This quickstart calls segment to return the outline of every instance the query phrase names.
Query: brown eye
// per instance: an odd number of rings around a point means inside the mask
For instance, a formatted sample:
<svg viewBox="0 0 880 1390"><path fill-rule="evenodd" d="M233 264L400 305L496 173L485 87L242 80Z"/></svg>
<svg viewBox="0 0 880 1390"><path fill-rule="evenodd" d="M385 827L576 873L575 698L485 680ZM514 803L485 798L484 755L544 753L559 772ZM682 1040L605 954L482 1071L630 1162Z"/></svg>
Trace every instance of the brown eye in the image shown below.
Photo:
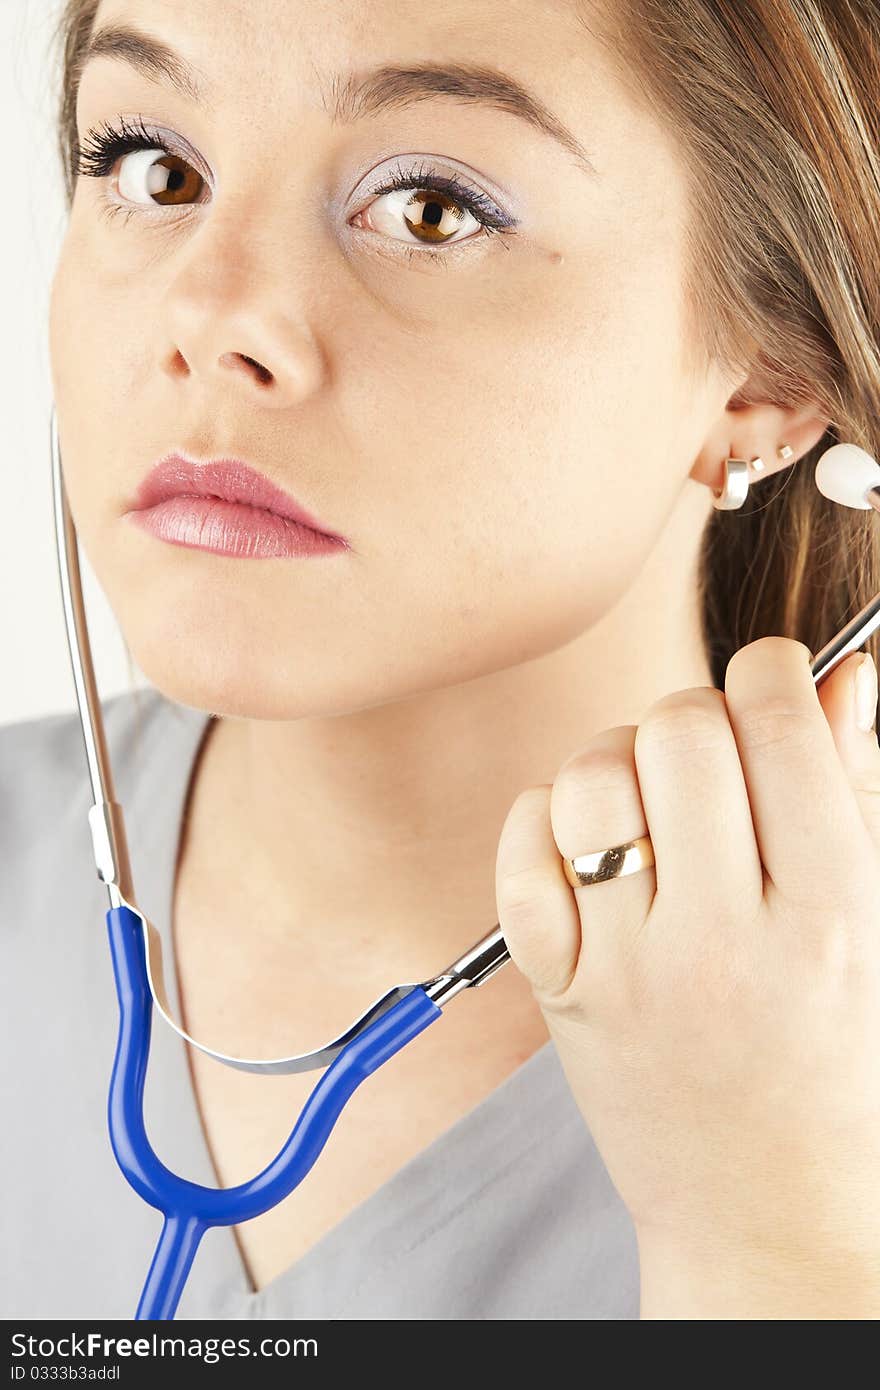
<svg viewBox="0 0 880 1390"><path fill-rule="evenodd" d="M447 194L433 189L415 189L401 188L380 194L359 216L368 219L369 226L396 239L430 245L444 244L463 231L480 230L482 224L472 213Z"/></svg>
<svg viewBox="0 0 880 1390"><path fill-rule="evenodd" d="M154 148L133 151L121 157L117 185L120 196L128 202L143 205L184 205L198 200L205 185L205 180L189 163L180 156Z"/></svg>

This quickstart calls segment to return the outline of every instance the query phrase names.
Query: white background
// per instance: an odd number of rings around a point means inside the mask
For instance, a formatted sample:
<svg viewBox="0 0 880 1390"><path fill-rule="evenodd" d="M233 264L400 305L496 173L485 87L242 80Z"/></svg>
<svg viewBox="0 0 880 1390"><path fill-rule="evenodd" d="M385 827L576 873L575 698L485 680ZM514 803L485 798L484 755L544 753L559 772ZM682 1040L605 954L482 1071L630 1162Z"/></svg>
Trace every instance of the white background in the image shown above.
<svg viewBox="0 0 880 1390"><path fill-rule="evenodd" d="M0 0L0 129L4 131L0 228L0 306L3 332L0 336L0 506L0 724L76 708L62 612L54 539L48 426L52 394L48 347L48 302L50 285L66 222L62 177L54 126L59 90L59 61L50 36L60 8L58 0ZM136 668L131 668L118 626L85 556L81 553L83 583L99 692L103 698L146 681Z"/></svg>

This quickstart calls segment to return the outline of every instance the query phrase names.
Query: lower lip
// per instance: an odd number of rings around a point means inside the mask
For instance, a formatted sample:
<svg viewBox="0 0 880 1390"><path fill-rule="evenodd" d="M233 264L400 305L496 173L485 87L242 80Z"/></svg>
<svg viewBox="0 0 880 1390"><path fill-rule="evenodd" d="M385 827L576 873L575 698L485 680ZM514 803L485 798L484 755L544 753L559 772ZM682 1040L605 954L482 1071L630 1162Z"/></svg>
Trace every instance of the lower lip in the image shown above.
<svg viewBox="0 0 880 1390"><path fill-rule="evenodd" d="M218 498L186 495L177 495L149 508L126 513L133 523L157 537L172 544L240 558L261 558L307 556L337 552L348 548L343 540L311 529L278 514L244 504L226 502Z"/></svg>

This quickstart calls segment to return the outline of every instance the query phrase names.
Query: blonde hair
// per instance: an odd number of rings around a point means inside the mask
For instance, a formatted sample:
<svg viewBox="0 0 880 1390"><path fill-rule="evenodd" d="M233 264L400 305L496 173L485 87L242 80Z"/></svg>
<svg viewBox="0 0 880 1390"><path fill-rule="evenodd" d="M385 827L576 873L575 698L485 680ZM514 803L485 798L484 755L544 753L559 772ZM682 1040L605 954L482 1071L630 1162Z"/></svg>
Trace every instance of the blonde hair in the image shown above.
<svg viewBox="0 0 880 1390"><path fill-rule="evenodd" d="M802 459L754 485L743 508L711 515L701 545L699 580L704 642L715 685L723 689L727 662L738 647L769 633L797 638L815 654L880 588L880 542L873 512L839 508L820 495L812 476L820 452L845 439L880 457L880 124L880 10L871 0L571 0L586 29L605 44L622 83L665 124L682 152L689 183L688 264L685 288L693 360L716 361L732 370L751 365L749 401L816 406L832 423L821 440ZM58 139L69 207L75 185L76 97L83 58L99 0L67 0L56 28L61 64ZM877 633L864 644L878 661Z"/></svg>

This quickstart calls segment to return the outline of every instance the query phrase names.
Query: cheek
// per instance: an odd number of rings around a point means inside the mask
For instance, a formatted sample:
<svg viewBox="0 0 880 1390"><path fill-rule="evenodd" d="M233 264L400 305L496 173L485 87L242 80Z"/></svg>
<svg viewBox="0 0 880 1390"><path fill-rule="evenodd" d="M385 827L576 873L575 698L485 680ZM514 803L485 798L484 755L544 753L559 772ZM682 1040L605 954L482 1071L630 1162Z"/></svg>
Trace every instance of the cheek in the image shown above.
<svg viewBox="0 0 880 1390"><path fill-rule="evenodd" d="M90 495L94 489L94 481L86 464L92 454L97 416L94 395L97 374L90 335L94 332L94 321L83 314L82 262L73 236L68 230L55 270L50 292L48 330L53 398L57 417L65 491L81 543L87 547L93 532L94 500Z"/></svg>
<svg viewBox="0 0 880 1390"><path fill-rule="evenodd" d="M590 307L573 324L571 310L530 314L531 331L514 336L493 327L465 334L459 357L445 351L438 369L409 368L408 389L389 397L365 389L349 400L351 437L373 413L376 436L387 441L352 501L368 521L371 577L398 604L412 603L411 636L428 662L432 640L458 678L532 658L565 644L599 619L633 582L669 517L691 462L682 435L682 384L672 344L678 331L673 299L656 299L649 311L635 284L626 295L619 286L607 305L594 290L581 301Z"/></svg>
<svg viewBox="0 0 880 1390"><path fill-rule="evenodd" d="M139 347L131 329L132 313L124 312L105 288L93 248L78 232L72 219L55 268L49 301L48 334L53 397L57 412L66 492L78 533L89 550L99 547L109 519L121 511L127 483L125 461L137 424L129 407L133 402L133 354ZM119 412L122 401L128 403L124 416Z"/></svg>
<svg viewBox="0 0 880 1390"><path fill-rule="evenodd" d="M691 465L696 403L689 401L679 353L682 344L674 266L634 255L628 276L613 264L574 297L583 312L560 311L556 327L535 336L508 365L487 446L494 495L484 514L494 522L494 555L486 543L467 549L475 592L491 592L499 621L530 656L566 643L599 620L634 582L671 516Z"/></svg>

